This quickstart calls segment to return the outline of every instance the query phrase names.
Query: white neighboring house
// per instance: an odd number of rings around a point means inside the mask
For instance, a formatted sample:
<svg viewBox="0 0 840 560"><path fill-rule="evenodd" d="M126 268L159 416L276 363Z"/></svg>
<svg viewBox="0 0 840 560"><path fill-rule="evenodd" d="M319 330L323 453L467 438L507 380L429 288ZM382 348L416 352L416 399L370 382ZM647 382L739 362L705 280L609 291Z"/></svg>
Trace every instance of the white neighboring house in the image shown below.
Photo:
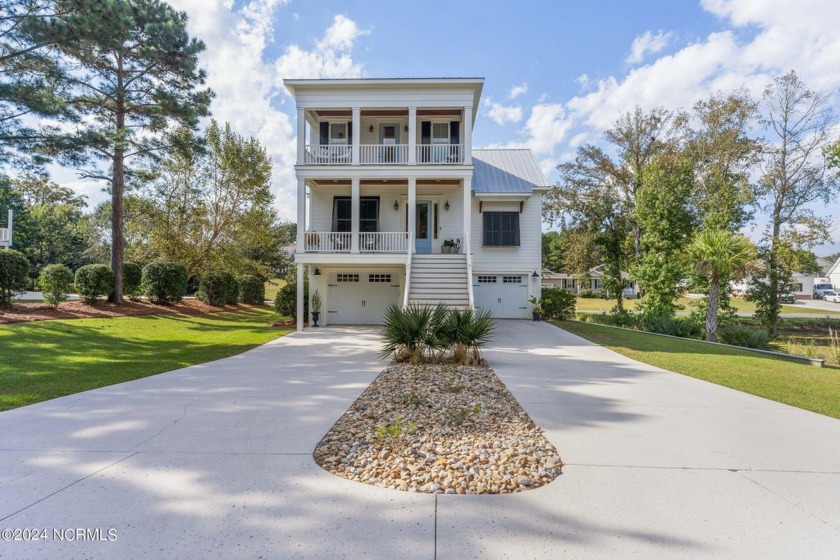
<svg viewBox="0 0 840 560"><path fill-rule="evenodd" d="M7 214L7 218L6 227L0 229L0 247L10 247L12 242L13 224L13 212L10 208Z"/></svg>
<svg viewBox="0 0 840 560"><path fill-rule="evenodd" d="M824 277L829 279L835 290L835 291L840 290L840 257L838 260L829 267L825 272Z"/></svg>
<svg viewBox="0 0 840 560"><path fill-rule="evenodd" d="M388 305L445 303L448 307L489 309L495 318L530 318L529 297L540 293L542 195L547 189L547 182L530 150L472 150L472 132L483 86L484 78L434 78L420 79L284 80L297 107L297 160L295 168L298 187L296 262L298 266L298 329L303 328L303 274L307 264L311 293L318 290L322 297L321 324L380 324ZM451 254L443 246L447 240L457 245Z"/></svg>
<svg viewBox="0 0 840 560"><path fill-rule="evenodd" d="M584 291L590 290L597 291L602 289L603 265L599 265L590 269L587 274L590 279L581 281L577 276L568 274L564 272L557 272L546 269L543 269L542 280L542 285L567 290L577 295ZM627 284L622 293L624 298L635 298L638 294L635 282L631 281L628 273L622 270L621 275Z"/></svg>

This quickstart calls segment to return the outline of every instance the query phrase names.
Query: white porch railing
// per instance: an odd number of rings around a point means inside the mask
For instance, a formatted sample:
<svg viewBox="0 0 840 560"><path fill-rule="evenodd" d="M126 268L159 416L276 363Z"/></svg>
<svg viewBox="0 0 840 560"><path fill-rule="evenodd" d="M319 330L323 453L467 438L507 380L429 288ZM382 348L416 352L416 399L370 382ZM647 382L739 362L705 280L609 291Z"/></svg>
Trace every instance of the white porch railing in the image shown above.
<svg viewBox="0 0 840 560"><path fill-rule="evenodd" d="M407 251L407 236L406 232L362 232L360 235L359 248L361 253L400 253Z"/></svg>
<svg viewBox="0 0 840 560"><path fill-rule="evenodd" d="M359 146L360 148L360 163L364 165L375 165L406 164L408 161L408 145L403 144L393 145L369 144L363 144Z"/></svg>
<svg viewBox="0 0 840 560"><path fill-rule="evenodd" d="M0 246L7 246L10 244L11 232L10 228L0 228Z"/></svg>
<svg viewBox="0 0 840 560"><path fill-rule="evenodd" d="M417 164L459 164L464 162L464 146L461 144L425 144L417 146Z"/></svg>
<svg viewBox="0 0 840 560"><path fill-rule="evenodd" d="M330 253L349 253L351 249L351 232L307 232L305 236L305 252Z"/></svg>
<svg viewBox="0 0 840 560"><path fill-rule="evenodd" d="M304 163L312 165L347 165L351 164L352 152L352 145L327 145L315 144L305 146L305 152Z"/></svg>

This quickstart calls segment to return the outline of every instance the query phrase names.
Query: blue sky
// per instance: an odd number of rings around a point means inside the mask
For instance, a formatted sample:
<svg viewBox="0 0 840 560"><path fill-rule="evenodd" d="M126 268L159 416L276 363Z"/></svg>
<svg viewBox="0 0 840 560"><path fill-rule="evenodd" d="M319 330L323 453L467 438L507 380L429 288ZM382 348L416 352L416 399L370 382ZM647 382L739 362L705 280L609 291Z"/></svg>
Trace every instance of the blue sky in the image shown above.
<svg viewBox="0 0 840 560"><path fill-rule="evenodd" d="M481 76L487 79L473 140L477 146L526 146L532 148L551 180L556 164L571 157L582 142L598 142L601 134L622 113L636 106L686 107L713 91L745 86L758 96L772 77L793 68L813 88L836 91L840 86L840 35L835 27L840 18L840 3L835 0L565 1L427 1L421 2L304 0L169 0L176 7L189 13L191 33L208 44L201 61L209 75L208 83L217 93L212 112L241 132L258 137L275 160L274 189L282 216L294 219L294 105L282 85L282 78ZM102 199L99 185L77 181L67 169L57 174L96 201ZM840 203L820 211L840 218ZM840 241L840 229L834 228L833 241ZM760 227L750 234L757 239Z"/></svg>

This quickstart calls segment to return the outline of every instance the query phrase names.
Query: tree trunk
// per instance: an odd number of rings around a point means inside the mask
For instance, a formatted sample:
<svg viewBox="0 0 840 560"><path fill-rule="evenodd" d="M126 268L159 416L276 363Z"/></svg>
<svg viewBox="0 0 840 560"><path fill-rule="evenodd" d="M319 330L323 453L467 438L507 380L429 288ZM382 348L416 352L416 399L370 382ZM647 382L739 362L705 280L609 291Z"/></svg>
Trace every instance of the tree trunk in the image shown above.
<svg viewBox="0 0 840 560"><path fill-rule="evenodd" d="M707 305L706 330L706 340L712 342L716 342L716 332L718 325L719 290L720 282L719 278L713 278L710 284L709 291L709 295Z"/></svg>
<svg viewBox="0 0 840 560"><path fill-rule="evenodd" d="M123 282L122 271L124 244L124 221L123 200L124 186L125 120L125 107L123 87L122 61L118 57L118 67L119 71L117 75L118 84L115 107L116 135L112 165L113 165L112 188L112 230L111 265L114 277L113 290L109 297L110 303L123 304Z"/></svg>

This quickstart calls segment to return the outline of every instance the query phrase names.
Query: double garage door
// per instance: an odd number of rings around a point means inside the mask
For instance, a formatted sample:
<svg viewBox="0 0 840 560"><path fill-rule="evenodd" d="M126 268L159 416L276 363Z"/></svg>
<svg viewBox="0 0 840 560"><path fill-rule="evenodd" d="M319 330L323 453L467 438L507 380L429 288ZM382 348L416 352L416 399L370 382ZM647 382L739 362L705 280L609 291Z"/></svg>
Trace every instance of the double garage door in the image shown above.
<svg viewBox="0 0 840 560"><path fill-rule="evenodd" d="M528 300L528 275L494 274L480 274L473 277L473 289L476 307L482 310L489 310L494 318L505 319L524 319L530 317L530 308Z"/></svg>
<svg viewBox="0 0 840 560"><path fill-rule="evenodd" d="M328 279L327 302L327 319L329 324L381 324L386 310L391 304L399 304L402 295L399 271L378 270L376 271L354 271L330 272Z"/></svg>

